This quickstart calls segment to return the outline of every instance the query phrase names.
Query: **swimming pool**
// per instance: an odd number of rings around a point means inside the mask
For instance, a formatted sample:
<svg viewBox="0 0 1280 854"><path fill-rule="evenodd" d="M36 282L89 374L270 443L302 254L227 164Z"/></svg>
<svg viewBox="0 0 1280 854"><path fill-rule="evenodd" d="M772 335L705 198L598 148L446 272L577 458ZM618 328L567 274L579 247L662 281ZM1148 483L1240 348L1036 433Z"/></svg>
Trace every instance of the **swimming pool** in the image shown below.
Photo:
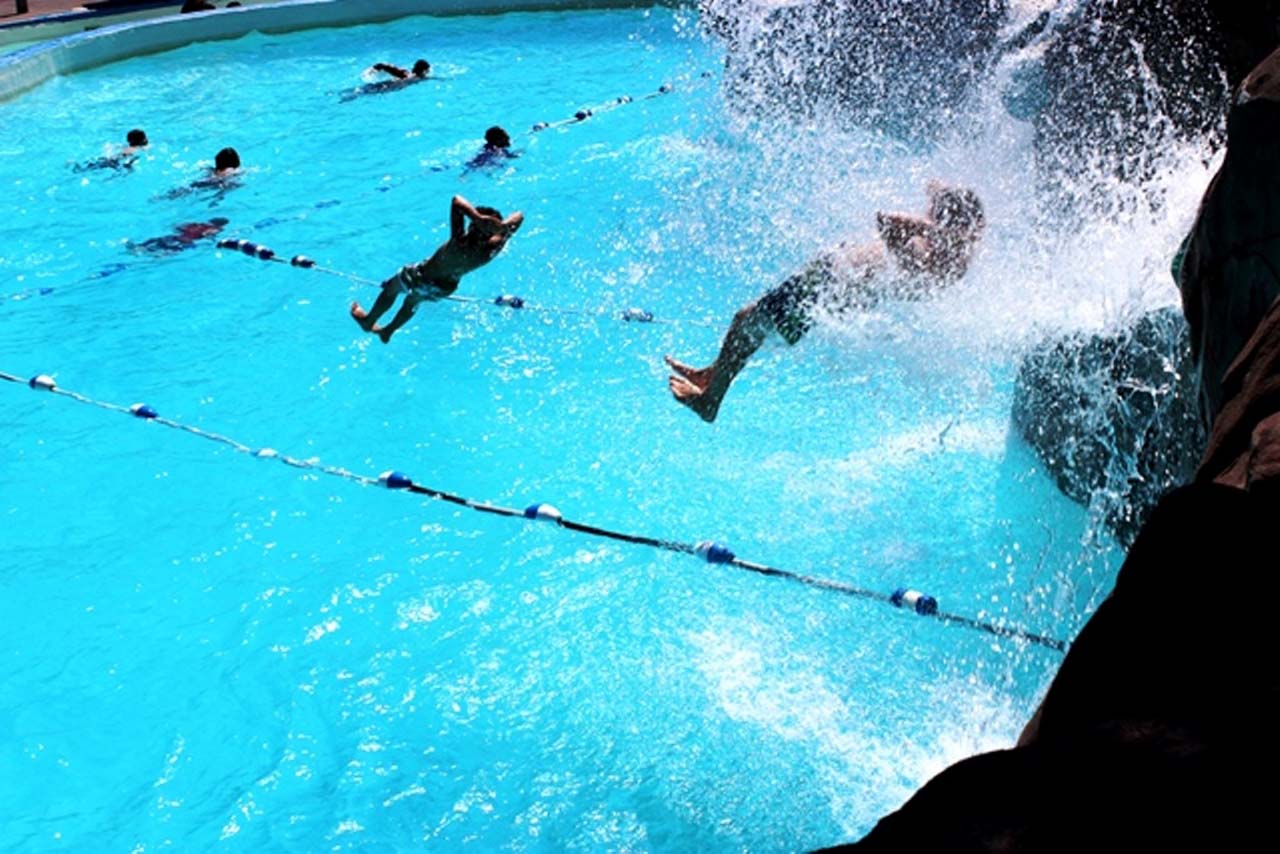
<svg viewBox="0 0 1280 854"><path fill-rule="evenodd" d="M7 132L0 155L0 371L54 374L60 385L106 401L148 403L179 422L362 473L405 470L416 482L513 507L548 501L576 520L679 541L720 540L748 559L886 592L905 585L936 595L945 609L1069 638L1114 570L1115 556L1008 429L1009 396L1018 350L1064 303L1048 299L1027 240L1015 164L994 173L976 148L1022 143L997 134L951 149L911 149L878 134L758 127L726 110L716 87L721 58L685 9L438 18L198 45L54 80L0 109ZM1055 654L845 596L325 477L16 386L3 386L3 602L4 848L28 850L405 850L799 850L858 835L951 760L1011 742L1059 660ZM765 355L734 387L714 427L670 401L662 355L709 360L732 311L835 238L866 233L872 211L921 206L923 180L942 171L978 186L994 223L978 269L937 301L888 308ZM453 193L528 218L504 255L464 280L458 294L590 310L641 307L672 323L628 324L611 317L452 304L428 305L387 347L356 329L346 307L370 289L204 244L166 256L129 251L185 222L228 218L225 233L378 280L441 242ZM439 78L392 94L340 100L374 61L409 62L426 56ZM231 193L163 199L227 144L239 149L247 175ZM136 125L154 145L130 173L72 171ZM462 170L492 123L511 130L522 156L492 173ZM632 96L586 121L530 135L528 127Z"/></svg>

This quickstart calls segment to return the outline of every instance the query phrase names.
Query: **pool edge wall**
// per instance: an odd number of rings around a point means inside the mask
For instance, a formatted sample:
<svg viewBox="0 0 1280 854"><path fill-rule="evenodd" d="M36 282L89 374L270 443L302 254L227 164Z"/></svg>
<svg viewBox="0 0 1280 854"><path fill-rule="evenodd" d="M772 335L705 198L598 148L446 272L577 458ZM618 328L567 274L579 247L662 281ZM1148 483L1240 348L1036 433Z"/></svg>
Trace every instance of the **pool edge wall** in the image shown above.
<svg viewBox="0 0 1280 854"><path fill-rule="evenodd" d="M197 42L236 38L252 32L279 33L316 28L339 27L388 21L415 15L479 15L521 11L558 11L615 8L640 8L681 3L646 0L376 0L288 0L277 4L226 9L206 13L179 15L112 25L56 39L0 57L0 102L8 101L58 75L74 73L140 55L175 49Z"/></svg>

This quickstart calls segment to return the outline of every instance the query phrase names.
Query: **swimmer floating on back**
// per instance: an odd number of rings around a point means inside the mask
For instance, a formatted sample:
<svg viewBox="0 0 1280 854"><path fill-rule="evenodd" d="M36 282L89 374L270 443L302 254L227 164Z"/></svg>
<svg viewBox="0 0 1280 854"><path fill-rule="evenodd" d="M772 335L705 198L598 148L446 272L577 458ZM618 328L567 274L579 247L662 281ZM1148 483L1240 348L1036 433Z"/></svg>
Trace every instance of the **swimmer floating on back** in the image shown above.
<svg viewBox="0 0 1280 854"><path fill-rule="evenodd" d="M455 196L451 202L449 239L427 260L418 264L405 266L394 276L383 283L381 292L367 312L357 303L352 304L350 314L363 330L377 334L385 344L411 318L421 302L446 298L456 290L462 276L488 263L504 248L509 239L520 227L523 221L523 213L517 212L504 219L499 211L488 207L474 207L460 196ZM382 327L375 324L403 293L405 301L390 323Z"/></svg>
<svg viewBox="0 0 1280 854"><path fill-rule="evenodd" d="M145 132L140 129L133 129L127 132L126 141L126 146L118 151L73 167L75 172L81 172L102 169L132 169L138 158L139 153L149 145L149 141Z"/></svg>
<svg viewBox="0 0 1280 854"><path fill-rule="evenodd" d="M981 201L971 190L947 187L936 182L929 185L930 206L925 217L896 213L878 213L876 217L879 239L858 247L843 243L825 251L799 272L736 313L715 360L704 368L695 368L667 356L666 361L674 373L668 379L673 396L708 422L714 421L727 389L770 332L776 332L792 346L812 327L814 309L820 307L837 312L868 309L885 298L921 298L964 276L985 224Z"/></svg>
<svg viewBox="0 0 1280 854"><path fill-rule="evenodd" d="M371 69L389 75L392 79L373 82L364 85L343 94L341 100L349 101L362 95L377 94L398 90L417 82L421 82L429 78L431 69L430 63L423 59L418 59L409 71L397 66L385 63L375 63Z"/></svg>

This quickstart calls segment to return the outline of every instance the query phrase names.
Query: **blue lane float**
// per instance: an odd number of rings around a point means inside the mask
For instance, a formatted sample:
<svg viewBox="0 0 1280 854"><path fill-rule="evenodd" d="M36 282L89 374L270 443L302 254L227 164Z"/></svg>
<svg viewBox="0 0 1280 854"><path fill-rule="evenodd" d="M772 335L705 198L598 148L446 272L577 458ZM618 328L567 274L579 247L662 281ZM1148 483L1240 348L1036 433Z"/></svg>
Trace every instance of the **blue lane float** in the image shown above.
<svg viewBox="0 0 1280 854"><path fill-rule="evenodd" d="M702 541L695 545L694 550L695 554L710 564L732 564L736 557L732 550L718 543L711 541Z"/></svg>
<svg viewBox="0 0 1280 854"><path fill-rule="evenodd" d="M890 595L890 602L896 607L911 610L918 614L927 616L936 613L938 609L938 604L936 598L907 588L898 588Z"/></svg>
<svg viewBox="0 0 1280 854"><path fill-rule="evenodd" d="M936 598L907 587L900 587L888 595L835 580L806 575L739 558L728 546L707 539L694 544L657 538L585 524L565 518L559 509L549 503L534 503L521 510L488 503L416 483L407 473L393 469L374 477L304 459L289 456L269 447L255 448L225 436L164 418L150 405L140 403L126 406L98 400L59 387L51 375L39 374L27 379L0 371L0 381L26 385L35 390L69 398L84 404L123 414L230 446L237 451L259 459L276 460L290 466L310 470L362 484L421 495L492 515L549 523L566 530L589 536L696 556L710 565L730 567L802 584L812 588L885 603L902 610L957 626L1066 653L1067 642L1018 627L951 614L940 609Z"/></svg>
<svg viewBox="0 0 1280 854"><path fill-rule="evenodd" d="M525 518L535 520L553 521L558 523L563 521L563 514L553 505L542 503L529 506L525 508L524 513Z"/></svg>

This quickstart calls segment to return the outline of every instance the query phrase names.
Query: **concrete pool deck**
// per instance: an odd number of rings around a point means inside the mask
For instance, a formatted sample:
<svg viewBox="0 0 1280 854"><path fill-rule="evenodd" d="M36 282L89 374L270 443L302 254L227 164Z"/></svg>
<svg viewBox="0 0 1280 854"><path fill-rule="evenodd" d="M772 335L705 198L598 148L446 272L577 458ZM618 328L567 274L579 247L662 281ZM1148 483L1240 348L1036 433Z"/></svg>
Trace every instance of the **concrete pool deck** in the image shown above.
<svg viewBox="0 0 1280 854"><path fill-rule="evenodd" d="M119 16L89 16L90 27L73 28L70 33L41 35L42 25L7 27L0 23L0 35L16 31L23 40L6 53L0 47L0 101L11 99L55 76L77 72L136 56L171 50L197 42L237 38L251 32L280 33L315 28L351 26L392 20L415 15L475 15L525 11L556 11L677 5L670 2L635 0L381 0L377 4L361 0L282 0L278 2L243 0L242 7L181 15L177 6L163 6L149 18L124 20ZM33 19L37 21L59 20L57 16Z"/></svg>
<svg viewBox="0 0 1280 854"><path fill-rule="evenodd" d="M117 24L141 21L180 14L183 0L138 0L134 2L111 3L106 0L27 0L28 12L17 13L17 3L12 0L0 0L0 56L44 42ZM239 0L245 6L268 4L276 0Z"/></svg>
<svg viewBox="0 0 1280 854"><path fill-rule="evenodd" d="M9 1L0 7L0 24L23 22L31 22L35 19L59 13L72 12L91 12L84 4L67 0L28 0L26 12L18 12L18 3Z"/></svg>

